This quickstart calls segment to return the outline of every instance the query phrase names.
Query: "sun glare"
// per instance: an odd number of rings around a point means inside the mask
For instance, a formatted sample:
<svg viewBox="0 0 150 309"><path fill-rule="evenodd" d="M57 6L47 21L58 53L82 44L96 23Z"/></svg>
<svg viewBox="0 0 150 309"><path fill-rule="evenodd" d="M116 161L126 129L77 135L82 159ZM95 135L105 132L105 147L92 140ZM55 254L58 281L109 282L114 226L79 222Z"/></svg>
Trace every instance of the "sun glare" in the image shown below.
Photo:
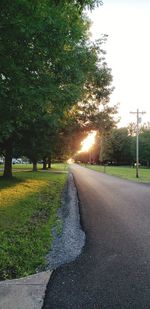
<svg viewBox="0 0 150 309"><path fill-rule="evenodd" d="M74 163L74 160L71 158L70 157L67 161L68 164L70 164Z"/></svg>
<svg viewBox="0 0 150 309"><path fill-rule="evenodd" d="M94 145L95 141L96 131L91 131L93 132L90 132L86 138L81 142L81 150L80 148L79 153L82 152L88 152L93 145Z"/></svg>

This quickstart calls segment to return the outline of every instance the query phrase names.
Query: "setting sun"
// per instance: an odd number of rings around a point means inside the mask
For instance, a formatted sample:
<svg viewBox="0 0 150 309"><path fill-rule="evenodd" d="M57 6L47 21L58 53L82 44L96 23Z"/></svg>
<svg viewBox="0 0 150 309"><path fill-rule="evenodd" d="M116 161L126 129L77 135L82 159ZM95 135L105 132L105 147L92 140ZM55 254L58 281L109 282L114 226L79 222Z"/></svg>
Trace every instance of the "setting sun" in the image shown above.
<svg viewBox="0 0 150 309"><path fill-rule="evenodd" d="M74 163L74 159L70 158L67 160L68 165L69 164L70 164Z"/></svg>
<svg viewBox="0 0 150 309"><path fill-rule="evenodd" d="M79 153L82 152L88 152L95 142L96 131L91 131L93 132L90 132L86 138L81 142L81 150L80 148Z"/></svg>

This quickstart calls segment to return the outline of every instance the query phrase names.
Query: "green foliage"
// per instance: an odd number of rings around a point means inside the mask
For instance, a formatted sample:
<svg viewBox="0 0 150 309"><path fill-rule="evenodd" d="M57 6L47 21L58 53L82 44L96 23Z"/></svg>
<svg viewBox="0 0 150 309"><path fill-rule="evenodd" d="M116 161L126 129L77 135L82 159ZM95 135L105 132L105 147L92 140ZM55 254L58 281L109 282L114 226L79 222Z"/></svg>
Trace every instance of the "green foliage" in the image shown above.
<svg viewBox="0 0 150 309"><path fill-rule="evenodd" d="M140 157L140 161L144 164L148 166L150 166L150 129L144 129L141 133L139 137L139 145L140 155L139 153Z"/></svg>
<svg viewBox="0 0 150 309"><path fill-rule="evenodd" d="M103 3L103 1L98 0L94 1L96 0L78 0L76 1L78 5L79 3L79 5L82 9L86 7L91 8L89 9L94 9L96 5L97 6L104 4Z"/></svg>
<svg viewBox="0 0 150 309"><path fill-rule="evenodd" d="M112 79L111 74L104 61L104 53L101 47L105 37L95 44L89 43L88 34L89 22L83 11L87 7L93 9L96 5L100 5L101 1L88 0L82 1L64 1L44 0L34 1L24 0L6 1L2 0L0 4L1 16L0 22L1 34L0 60L1 64L0 86L1 90L0 95L0 129L1 133L0 140L0 146L6 158L4 176L11 176L11 158L13 153L12 148L15 152L22 150L23 154L35 161L42 157L47 157L52 150L55 143L65 126L64 121L65 114L78 102L82 102L80 109L80 125L78 119L76 122L81 127L81 122L84 122L90 128L94 127L100 129L109 129L113 124L112 115L115 109L107 107L108 97L112 90L110 84ZM98 104L103 102L103 109L100 113L98 110ZM76 134L76 123L75 130L71 133Z"/></svg>
<svg viewBox="0 0 150 309"><path fill-rule="evenodd" d="M114 129L106 134L104 134L101 141L100 156L100 161L111 161L116 164L133 164L136 160L136 143L135 126L130 124L128 128L118 128ZM149 127L144 127L140 129L139 138L139 159L141 164L145 166L150 166L150 131Z"/></svg>
<svg viewBox="0 0 150 309"><path fill-rule="evenodd" d="M103 161L112 161L118 165L121 164L131 164L132 160L131 155L131 136L129 136L127 128L116 128L114 129L106 135L103 136L102 142L102 146L100 156L100 160Z"/></svg>
<svg viewBox="0 0 150 309"><path fill-rule="evenodd" d="M113 90L111 86L112 78L111 72L104 62L104 59L98 57L96 50L100 51L100 47L103 41L103 38L99 45L92 46L90 47L94 56L93 60L91 57L91 68L87 77L86 81L84 85L84 93L81 101L74 106L71 110L65 113L63 121L64 125L58 137L58 145L62 145L61 149L61 153L66 152L71 157L80 147L81 142L90 130L97 130L101 134L108 131L115 126L115 122L112 116L117 113L117 106L109 107L109 96Z"/></svg>
<svg viewBox="0 0 150 309"><path fill-rule="evenodd" d="M85 57L85 52L82 52L81 43L84 39L87 26L86 22L79 16L78 11L72 4L66 4L52 5L52 1L40 1L32 3L28 0L24 1L15 0L13 3L8 0L6 1L1 1L0 7L1 11L1 60L1 74L0 78L1 94L0 103L1 101L1 117L0 121L1 135L1 139L6 139L14 134L18 133L19 129L23 127L26 120L34 120L40 112L44 110L49 106L50 109L56 109L61 112L66 105L73 103L77 100L81 91L80 86L83 84L84 74L80 68Z"/></svg>

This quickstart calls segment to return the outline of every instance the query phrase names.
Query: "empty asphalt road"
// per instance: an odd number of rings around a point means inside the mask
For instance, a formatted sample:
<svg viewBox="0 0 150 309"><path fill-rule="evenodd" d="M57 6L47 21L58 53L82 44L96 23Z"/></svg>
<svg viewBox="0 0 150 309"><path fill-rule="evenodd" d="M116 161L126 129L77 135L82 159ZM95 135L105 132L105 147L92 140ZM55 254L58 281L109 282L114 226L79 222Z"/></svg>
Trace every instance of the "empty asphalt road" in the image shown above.
<svg viewBox="0 0 150 309"><path fill-rule="evenodd" d="M57 269L53 274L49 282L43 307L43 309L108 309L119 308L150 309L150 186L135 183L92 171L76 165L72 165L71 169L73 173L79 196L82 226L86 234L86 243L81 255L73 262Z"/></svg>

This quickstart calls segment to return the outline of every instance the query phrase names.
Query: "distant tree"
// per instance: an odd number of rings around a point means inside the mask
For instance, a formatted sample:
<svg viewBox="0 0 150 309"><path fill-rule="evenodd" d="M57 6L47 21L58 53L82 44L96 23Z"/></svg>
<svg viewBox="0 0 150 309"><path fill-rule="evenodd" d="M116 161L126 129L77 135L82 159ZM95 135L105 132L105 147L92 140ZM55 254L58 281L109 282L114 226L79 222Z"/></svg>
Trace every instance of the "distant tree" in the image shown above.
<svg viewBox="0 0 150 309"><path fill-rule="evenodd" d="M37 162L43 160L44 165L42 166L46 169L45 162L46 159L46 163L51 154L52 142L56 133L58 128L57 127L54 121L54 118L47 114L42 114L44 115L39 115L39 119L37 119L33 122L26 125L28 126L22 130L21 133L21 137L18 141L15 149L18 154L28 157L33 164L33 171L37 171Z"/></svg>
<svg viewBox="0 0 150 309"><path fill-rule="evenodd" d="M110 132L103 136L101 153L100 156L100 160L103 161L108 161L115 162L117 165L122 164L131 164L132 160L131 151L131 136L129 136L127 128L115 128Z"/></svg>
<svg viewBox="0 0 150 309"><path fill-rule="evenodd" d="M150 165L150 130L149 128L147 129L143 129L142 132L139 137L139 152L140 162L149 167Z"/></svg>
<svg viewBox="0 0 150 309"><path fill-rule="evenodd" d="M136 135L136 123L132 122L130 124L129 122L128 128L128 132L130 136L132 136Z"/></svg>
<svg viewBox="0 0 150 309"><path fill-rule="evenodd" d="M141 125L139 129L139 157L141 164L149 166L150 164L150 146L149 148L150 142L149 138L150 132L150 124L149 122ZM129 134L132 136L131 143L131 153L132 161L135 162L136 160L136 131L137 131L135 123L130 123L128 127Z"/></svg>
<svg viewBox="0 0 150 309"><path fill-rule="evenodd" d="M108 131L106 132L101 135L100 142L100 153L99 158L101 163L105 163L107 161L112 161L113 155L113 148L112 144L111 135L110 131Z"/></svg>

